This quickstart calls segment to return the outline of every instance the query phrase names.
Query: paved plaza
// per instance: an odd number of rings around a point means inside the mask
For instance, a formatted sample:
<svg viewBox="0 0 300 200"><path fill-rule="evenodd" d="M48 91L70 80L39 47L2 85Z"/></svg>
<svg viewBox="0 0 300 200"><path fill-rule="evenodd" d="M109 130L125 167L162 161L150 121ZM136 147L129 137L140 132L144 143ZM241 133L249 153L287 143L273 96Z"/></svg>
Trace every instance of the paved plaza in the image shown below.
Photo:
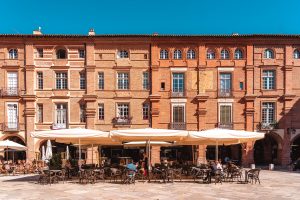
<svg viewBox="0 0 300 200"><path fill-rule="evenodd" d="M81 185L75 182L71 182L48 185L40 185L36 183L37 176L28 175L24 176L6 176L0 177L0 199L11 199L15 200L20 199L80 199L140 199L153 199L157 200L170 199L251 199L291 199L295 200L300 198L300 173L272 171L265 170L261 172L261 185L257 184L241 184L235 183L211 184L194 183L187 180L182 182L168 183L148 183L138 182L134 185L124 185L106 182L101 182L94 184Z"/></svg>

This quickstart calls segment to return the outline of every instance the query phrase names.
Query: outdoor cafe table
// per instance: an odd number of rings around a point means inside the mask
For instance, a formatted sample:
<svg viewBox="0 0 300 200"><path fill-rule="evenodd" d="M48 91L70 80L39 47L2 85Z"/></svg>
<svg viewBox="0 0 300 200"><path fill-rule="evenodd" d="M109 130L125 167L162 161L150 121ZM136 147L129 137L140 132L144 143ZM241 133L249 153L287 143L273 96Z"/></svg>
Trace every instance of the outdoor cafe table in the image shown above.
<svg viewBox="0 0 300 200"><path fill-rule="evenodd" d="M58 174L62 172L62 170L43 170L45 174L48 174L49 178L49 182L51 186L51 179L57 179L58 178Z"/></svg>

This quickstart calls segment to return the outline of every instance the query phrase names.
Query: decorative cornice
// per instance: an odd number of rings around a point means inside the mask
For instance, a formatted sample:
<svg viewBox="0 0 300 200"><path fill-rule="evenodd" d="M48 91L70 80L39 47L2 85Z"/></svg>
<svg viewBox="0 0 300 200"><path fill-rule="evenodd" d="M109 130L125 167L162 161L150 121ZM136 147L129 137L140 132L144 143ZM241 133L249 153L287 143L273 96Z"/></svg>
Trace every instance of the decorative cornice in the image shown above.
<svg viewBox="0 0 300 200"><path fill-rule="evenodd" d="M36 95L25 94L21 96L24 101L35 101L37 97Z"/></svg>
<svg viewBox="0 0 300 200"><path fill-rule="evenodd" d="M285 101L289 101L293 100L296 96L297 95L291 94L284 94L282 97L283 100Z"/></svg>
<svg viewBox="0 0 300 200"><path fill-rule="evenodd" d="M83 100L87 102L95 102L97 99L97 95L83 95Z"/></svg>
<svg viewBox="0 0 300 200"><path fill-rule="evenodd" d="M254 101L257 97L257 95L251 94L246 94L244 97L245 100L248 101Z"/></svg>
<svg viewBox="0 0 300 200"><path fill-rule="evenodd" d="M153 95L149 95L149 98L150 102L156 102L160 101L161 96L160 95L152 94Z"/></svg>
<svg viewBox="0 0 300 200"><path fill-rule="evenodd" d="M196 100L200 102L204 102L208 100L209 96L207 94L203 93L199 94L195 97Z"/></svg>

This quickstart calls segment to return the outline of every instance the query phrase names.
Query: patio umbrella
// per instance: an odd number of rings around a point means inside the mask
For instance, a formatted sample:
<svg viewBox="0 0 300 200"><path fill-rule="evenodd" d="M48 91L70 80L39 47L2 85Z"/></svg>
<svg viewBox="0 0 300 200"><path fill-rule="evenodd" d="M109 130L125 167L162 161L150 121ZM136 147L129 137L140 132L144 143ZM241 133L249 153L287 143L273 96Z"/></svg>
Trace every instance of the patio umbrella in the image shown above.
<svg viewBox="0 0 300 200"><path fill-rule="evenodd" d="M112 138L116 139L123 142L140 141L146 141L146 151L148 155L148 168L150 171L151 156L150 152L151 148L151 142L156 141L168 141L170 142L183 140L184 138L188 136L188 132L184 130L180 130L160 129L149 128L146 128L142 129L135 129L115 130L110 132Z"/></svg>
<svg viewBox="0 0 300 200"><path fill-rule="evenodd" d="M66 149L66 159L69 160L70 158L70 156L69 153L70 155L69 150L69 146L67 146Z"/></svg>
<svg viewBox="0 0 300 200"><path fill-rule="evenodd" d="M118 130L114 130L109 133L111 133L111 137L117 139L121 141L129 141L127 142L136 141L149 141L147 140L154 141L174 141L181 140L188 136L188 132L184 130L180 130L160 129L149 128L145 128L143 129L136 129Z"/></svg>
<svg viewBox="0 0 300 200"><path fill-rule="evenodd" d="M41 156L42 161L45 161L46 159L45 151L45 147L43 145L42 148L42 158Z"/></svg>
<svg viewBox="0 0 300 200"><path fill-rule="evenodd" d="M0 141L0 149L6 149L7 157L8 160L8 149L18 150L19 151L23 151L27 150L27 147L24 146L18 143L8 140L3 140L5 141ZM14 151L13 153L13 161L14 159Z"/></svg>
<svg viewBox="0 0 300 200"><path fill-rule="evenodd" d="M50 139L49 141L48 139L46 148L46 152L45 156L46 160L50 160L52 157L52 147Z"/></svg>
<svg viewBox="0 0 300 200"><path fill-rule="evenodd" d="M202 131L190 131L188 136L184 142L183 140L183 143L190 144L201 144L212 145L216 145L216 160L218 160L218 146L221 145L229 145L242 143L251 142L264 138L265 133L257 132L253 132L241 130L236 130L224 129L216 128L214 129Z"/></svg>

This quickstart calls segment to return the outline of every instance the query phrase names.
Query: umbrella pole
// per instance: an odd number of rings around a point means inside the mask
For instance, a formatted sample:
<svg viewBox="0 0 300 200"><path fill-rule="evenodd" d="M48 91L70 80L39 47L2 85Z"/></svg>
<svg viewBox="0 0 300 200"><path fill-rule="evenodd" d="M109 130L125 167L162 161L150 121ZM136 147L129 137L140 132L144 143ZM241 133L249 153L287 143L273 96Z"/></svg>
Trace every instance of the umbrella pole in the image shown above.
<svg viewBox="0 0 300 200"><path fill-rule="evenodd" d="M81 142L79 138L79 164L80 166L79 167L81 168L81 143L80 145Z"/></svg>
<svg viewBox="0 0 300 200"><path fill-rule="evenodd" d="M6 160L8 164L8 147L7 145L6 152L7 157Z"/></svg>
<svg viewBox="0 0 300 200"><path fill-rule="evenodd" d="M93 148L94 148L92 143L92 166L93 164Z"/></svg>
<svg viewBox="0 0 300 200"><path fill-rule="evenodd" d="M215 154L215 160L218 161L218 141L216 141L216 145Z"/></svg>

